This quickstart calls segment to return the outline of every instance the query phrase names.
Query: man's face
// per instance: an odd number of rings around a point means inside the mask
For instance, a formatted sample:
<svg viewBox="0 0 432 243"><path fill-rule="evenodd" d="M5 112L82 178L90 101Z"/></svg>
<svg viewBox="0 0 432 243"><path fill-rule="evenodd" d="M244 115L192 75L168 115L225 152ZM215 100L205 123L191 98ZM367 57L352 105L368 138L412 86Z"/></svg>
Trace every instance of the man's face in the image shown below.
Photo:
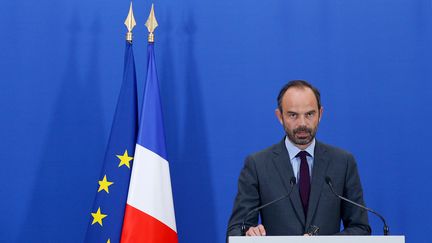
<svg viewBox="0 0 432 243"><path fill-rule="evenodd" d="M282 104L281 102L282 111L276 108L276 115L283 126L286 133L290 141L298 147L298 148L303 149L310 145L317 132L318 125L322 115L323 109L318 109L318 106L316 98L312 90L306 87L290 87L285 93L282 98Z"/></svg>

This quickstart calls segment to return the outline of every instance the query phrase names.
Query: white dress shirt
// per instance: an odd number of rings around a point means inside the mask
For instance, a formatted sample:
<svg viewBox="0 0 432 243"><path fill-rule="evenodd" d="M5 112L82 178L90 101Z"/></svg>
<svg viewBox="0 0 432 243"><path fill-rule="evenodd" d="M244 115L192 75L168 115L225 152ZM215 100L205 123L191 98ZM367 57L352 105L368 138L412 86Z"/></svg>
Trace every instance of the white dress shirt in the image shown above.
<svg viewBox="0 0 432 243"><path fill-rule="evenodd" d="M299 181L300 169L300 165L301 161L300 157L296 157L299 152L302 151L297 147L289 140L287 136L286 135L285 141L285 145L287 149L290 159L291 164L293 169L294 175L296 178L297 183ZM316 142L315 141L315 137L312 142L304 151L308 152L307 161L309 168L309 173L311 179L312 177L312 172L314 157L314 151Z"/></svg>

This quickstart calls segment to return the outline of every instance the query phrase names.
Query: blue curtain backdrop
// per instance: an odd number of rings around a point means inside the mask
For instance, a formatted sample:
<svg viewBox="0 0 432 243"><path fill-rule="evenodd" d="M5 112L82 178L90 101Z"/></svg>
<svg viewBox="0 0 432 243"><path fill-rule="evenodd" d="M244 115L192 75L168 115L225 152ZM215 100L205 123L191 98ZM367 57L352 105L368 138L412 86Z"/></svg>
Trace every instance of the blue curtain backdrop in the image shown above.
<svg viewBox="0 0 432 243"><path fill-rule="evenodd" d="M432 119L432 4L430 0L347 0L205 1L200 0L166 1L155 0L155 10L160 25L156 31L155 50L161 90L179 238L181 243L224 242L227 222L236 191L237 179L245 156L279 141L284 133L274 116L275 100L280 87L290 79L307 79L321 89L324 114L318 134L319 140L347 149L356 155L368 205L387 217L392 234L405 234L409 243L432 242L431 211L429 205L432 198L430 149L432 134L430 123ZM23 0L19 1L3 1L0 10L0 158L0 242L80 242L84 239L122 78L125 28L123 24L129 8L129 1L73 1ZM144 25L152 2L134 2L135 16L138 24L134 32L134 48L141 101L146 63L146 29ZM382 224L374 217L370 216L374 234L381 234Z"/></svg>

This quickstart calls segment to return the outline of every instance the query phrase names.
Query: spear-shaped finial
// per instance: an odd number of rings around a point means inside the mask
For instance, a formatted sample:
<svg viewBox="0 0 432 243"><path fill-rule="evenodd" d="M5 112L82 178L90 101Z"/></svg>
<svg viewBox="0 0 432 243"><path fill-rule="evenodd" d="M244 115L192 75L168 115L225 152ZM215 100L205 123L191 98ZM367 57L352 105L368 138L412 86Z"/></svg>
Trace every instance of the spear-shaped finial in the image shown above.
<svg viewBox="0 0 432 243"><path fill-rule="evenodd" d="M129 12L127 17L124 23L126 26L128 30L127 34L126 35L126 40L130 42L132 42L132 30L136 24L133 13L132 7L132 3L131 1Z"/></svg>
<svg viewBox="0 0 432 243"><path fill-rule="evenodd" d="M154 5L152 4L151 10L148 18L145 24L146 25L149 32L148 41L149 42L153 43L154 41L154 35L153 33L155 29L158 25L157 21L155 17L154 10Z"/></svg>

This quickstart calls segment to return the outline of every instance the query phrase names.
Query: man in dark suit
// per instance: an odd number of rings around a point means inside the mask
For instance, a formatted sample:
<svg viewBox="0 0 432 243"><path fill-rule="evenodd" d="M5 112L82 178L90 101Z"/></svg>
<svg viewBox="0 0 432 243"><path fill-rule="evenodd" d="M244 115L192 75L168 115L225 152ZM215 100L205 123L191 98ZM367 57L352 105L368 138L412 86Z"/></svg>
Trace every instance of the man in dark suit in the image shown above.
<svg viewBox="0 0 432 243"><path fill-rule="evenodd" d="M294 187L289 197L260 210L261 224L257 225L258 221L257 213L250 215L245 222L246 229L244 233L248 236L279 235L305 235L314 227L318 227L320 235L346 234L355 235L367 235L372 232L368 224L367 212L359 208L341 201L333 194L325 181L326 176L331 178L334 189L337 193L357 203L364 204L362 189L356 163L353 156L348 152L320 142L315 139L316 132L323 112L321 105L319 91L306 81L295 80L286 84L281 90L278 97L278 107L275 112L278 119L284 128L286 136L281 142L247 157L238 182L238 192L234 203L234 207L229 222L227 236L237 236L243 234L241 227L246 215L253 209L272 201L288 193ZM341 222L343 222L343 229L341 232ZM297 183L293 185L294 177Z"/></svg>

